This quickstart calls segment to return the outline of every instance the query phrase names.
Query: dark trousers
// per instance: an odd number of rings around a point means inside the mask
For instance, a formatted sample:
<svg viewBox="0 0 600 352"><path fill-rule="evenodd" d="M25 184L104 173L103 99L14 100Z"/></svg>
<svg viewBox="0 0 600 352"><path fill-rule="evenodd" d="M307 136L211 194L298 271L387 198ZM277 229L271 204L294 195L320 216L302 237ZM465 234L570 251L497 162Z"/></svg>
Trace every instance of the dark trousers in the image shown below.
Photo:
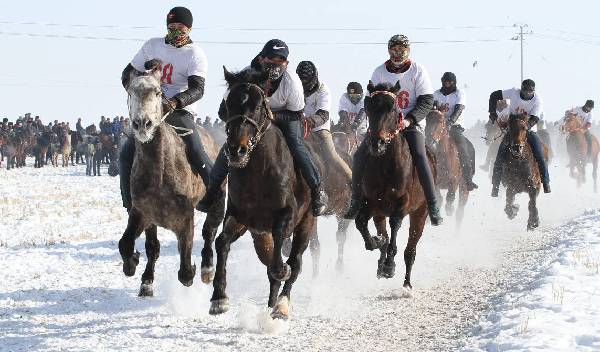
<svg viewBox="0 0 600 352"><path fill-rule="evenodd" d="M212 163L202 145L201 140L192 116L187 110L179 109L173 112L166 117L165 122L173 126L184 128L191 130L192 134L181 137L186 146L186 154L193 172L198 172L206 186L208 185L210 172L212 167ZM119 157L119 172L120 176L121 192L124 203L131 200L130 191L130 177L135 151L135 144L134 137L129 137L122 146ZM177 132L182 134L182 131Z"/></svg>
<svg viewBox="0 0 600 352"><path fill-rule="evenodd" d="M527 131L527 141L531 148L535 160L538 166L542 183L545 184L549 184L549 174L546 162L544 156L543 144L537 134L532 131ZM493 170L492 180L492 184L497 187L500 183L502 175L502 168L508 153L508 143L501 143L499 147Z"/></svg>
<svg viewBox="0 0 600 352"><path fill-rule="evenodd" d="M302 130L300 121L286 121L276 120L275 125L282 131L295 163L299 166L302 174L311 189L313 190L320 186L320 175L311 157L302 134ZM227 158L225 152L226 144L221 149L210 174L210 179L211 191L216 191L224 181L229 172L229 168Z"/></svg>
<svg viewBox="0 0 600 352"><path fill-rule="evenodd" d="M425 145L425 138L422 132L412 125L402 132L408 144L412 159L417 171L418 177L424 191L428 205L434 205L436 201L435 183L427 155ZM364 172L364 165L367 154L368 142L368 138L365 138L357 150L353 158L352 179L353 199L362 199L362 193L360 189L360 184L362 180Z"/></svg>
<svg viewBox="0 0 600 352"><path fill-rule="evenodd" d="M474 172L473 168L475 155L471 155L468 145L468 141L463 134L464 129L458 125L454 125L450 127L449 135L455 143L457 147L459 159L461 164L461 168L463 173L463 178L468 181L472 181L472 179Z"/></svg>

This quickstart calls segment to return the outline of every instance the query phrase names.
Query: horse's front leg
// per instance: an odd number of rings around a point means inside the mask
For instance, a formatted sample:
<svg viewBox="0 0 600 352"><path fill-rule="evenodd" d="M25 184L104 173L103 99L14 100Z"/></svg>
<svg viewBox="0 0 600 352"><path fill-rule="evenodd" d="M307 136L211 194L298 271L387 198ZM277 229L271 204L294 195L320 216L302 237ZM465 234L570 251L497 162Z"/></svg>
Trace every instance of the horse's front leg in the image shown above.
<svg viewBox="0 0 600 352"><path fill-rule="evenodd" d="M188 287L192 285L196 270L196 265L192 263L191 256L194 236L193 209L189 209L189 213L183 215L186 215L184 221L183 219L181 229L177 232L178 248L180 256L180 268L178 272L178 279L183 285Z"/></svg>
<svg viewBox="0 0 600 352"><path fill-rule="evenodd" d="M539 216L537 206L537 197L539 193L539 188L534 187L530 187L528 191L529 197L529 203L528 205L529 215L527 227L527 230L533 230L539 226Z"/></svg>
<svg viewBox="0 0 600 352"><path fill-rule="evenodd" d="M139 262L140 253L136 251L134 253L135 239L140 235L144 228L142 215L134 207L129 214L127 227L118 244L119 252L123 261L123 271L126 276L134 276L136 268Z"/></svg>
<svg viewBox="0 0 600 352"><path fill-rule="evenodd" d="M382 274L383 266L387 256L387 251L389 244L389 236L387 232L386 223L386 217L382 215L374 215L373 220L377 231L377 235L375 238L376 242L378 242L378 247L380 251L380 256L378 260L377 273L378 278L385 276Z"/></svg>
<svg viewBox="0 0 600 352"><path fill-rule="evenodd" d="M145 229L145 245L147 260L146 267L141 279L142 282L138 296L153 296L153 287L155 264L159 257L160 253L160 243L157 237L157 229L156 225L152 225Z"/></svg>
<svg viewBox="0 0 600 352"><path fill-rule="evenodd" d="M372 217L370 209L368 206L363 206L355 220L355 224L358 231L360 232L365 244L365 248L370 251L380 248L381 244L380 239L375 237L371 236L368 228L368 222Z"/></svg>
<svg viewBox="0 0 600 352"><path fill-rule="evenodd" d="M505 213L507 214L508 218L512 220L516 217L518 213L519 207L517 204L514 204L515 196L515 191L512 186L509 185L506 190L506 198Z"/></svg>
<svg viewBox="0 0 600 352"><path fill-rule="evenodd" d="M289 207L285 207L274 214L272 233L274 245L273 255L272 260L268 269L273 278L280 281L285 281L289 279L291 274L291 267L283 262L282 253L282 248L285 238L290 235L290 223L292 219L292 209Z"/></svg>
<svg viewBox="0 0 600 352"><path fill-rule="evenodd" d="M201 264L201 278L202 282L208 284L213 280L215 273L213 262L213 253L212 246L216 236L216 232L218 227L223 220L224 206L224 200L220 200L220 204L215 204L209 211L203 226L202 235L204 241L204 245L201 253L202 257Z"/></svg>

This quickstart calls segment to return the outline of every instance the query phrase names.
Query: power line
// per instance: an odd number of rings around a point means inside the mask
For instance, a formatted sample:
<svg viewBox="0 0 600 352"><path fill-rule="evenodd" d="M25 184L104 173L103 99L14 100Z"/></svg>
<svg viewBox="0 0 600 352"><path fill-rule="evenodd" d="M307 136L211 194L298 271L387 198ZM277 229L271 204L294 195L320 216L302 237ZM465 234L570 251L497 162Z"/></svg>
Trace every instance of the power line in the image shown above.
<svg viewBox="0 0 600 352"><path fill-rule="evenodd" d="M582 44L590 46L600 46L600 41L594 41L586 40L578 38L573 38L555 35L550 34L538 33L537 32L533 34L536 36L541 38L539 39L547 39L560 40L566 42L580 44Z"/></svg>

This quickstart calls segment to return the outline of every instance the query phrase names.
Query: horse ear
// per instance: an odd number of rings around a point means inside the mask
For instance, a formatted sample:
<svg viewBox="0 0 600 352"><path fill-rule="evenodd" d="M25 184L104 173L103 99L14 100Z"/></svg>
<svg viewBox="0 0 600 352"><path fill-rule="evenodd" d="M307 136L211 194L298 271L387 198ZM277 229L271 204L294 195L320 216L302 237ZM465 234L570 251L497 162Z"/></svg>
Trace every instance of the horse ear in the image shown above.
<svg viewBox="0 0 600 352"><path fill-rule="evenodd" d="M375 91L375 87L372 81L370 79L369 82L367 86L367 90L369 93L373 93Z"/></svg>
<svg viewBox="0 0 600 352"><path fill-rule="evenodd" d="M401 88L399 80L398 80L395 85L391 88L391 92L395 94L400 91Z"/></svg>
<svg viewBox="0 0 600 352"><path fill-rule="evenodd" d="M223 67L224 73L224 77L229 87L231 87L236 81L236 75L228 71L224 65Z"/></svg>

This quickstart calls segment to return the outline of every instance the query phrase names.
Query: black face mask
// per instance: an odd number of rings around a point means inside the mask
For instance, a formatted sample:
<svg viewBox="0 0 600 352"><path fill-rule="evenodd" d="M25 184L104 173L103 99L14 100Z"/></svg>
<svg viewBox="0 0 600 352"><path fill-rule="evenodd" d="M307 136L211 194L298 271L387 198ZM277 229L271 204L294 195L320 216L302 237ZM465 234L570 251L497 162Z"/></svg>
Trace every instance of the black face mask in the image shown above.
<svg viewBox="0 0 600 352"><path fill-rule="evenodd" d="M452 82L452 85L448 87L447 87L444 85L443 84L440 90L443 93L441 94L447 95L452 93L456 91L456 83L454 82Z"/></svg>
<svg viewBox="0 0 600 352"><path fill-rule="evenodd" d="M305 95L309 95L315 92L318 87L318 82L319 84L318 78L315 76L311 78L306 80L305 79L301 79L302 84Z"/></svg>
<svg viewBox="0 0 600 352"><path fill-rule="evenodd" d="M534 91L532 90L527 90L521 89L520 92L520 97L524 100L531 100L534 96Z"/></svg>
<svg viewBox="0 0 600 352"><path fill-rule="evenodd" d="M355 105L359 103L363 96L361 95L363 94L354 94L348 93L348 99L349 99L351 103Z"/></svg>
<svg viewBox="0 0 600 352"><path fill-rule="evenodd" d="M286 68L284 64L268 63L262 63L262 67L263 71L264 72L268 73L268 76L269 80L273 81L277 80L282 77L283 73L285 72Z"/></svg>

